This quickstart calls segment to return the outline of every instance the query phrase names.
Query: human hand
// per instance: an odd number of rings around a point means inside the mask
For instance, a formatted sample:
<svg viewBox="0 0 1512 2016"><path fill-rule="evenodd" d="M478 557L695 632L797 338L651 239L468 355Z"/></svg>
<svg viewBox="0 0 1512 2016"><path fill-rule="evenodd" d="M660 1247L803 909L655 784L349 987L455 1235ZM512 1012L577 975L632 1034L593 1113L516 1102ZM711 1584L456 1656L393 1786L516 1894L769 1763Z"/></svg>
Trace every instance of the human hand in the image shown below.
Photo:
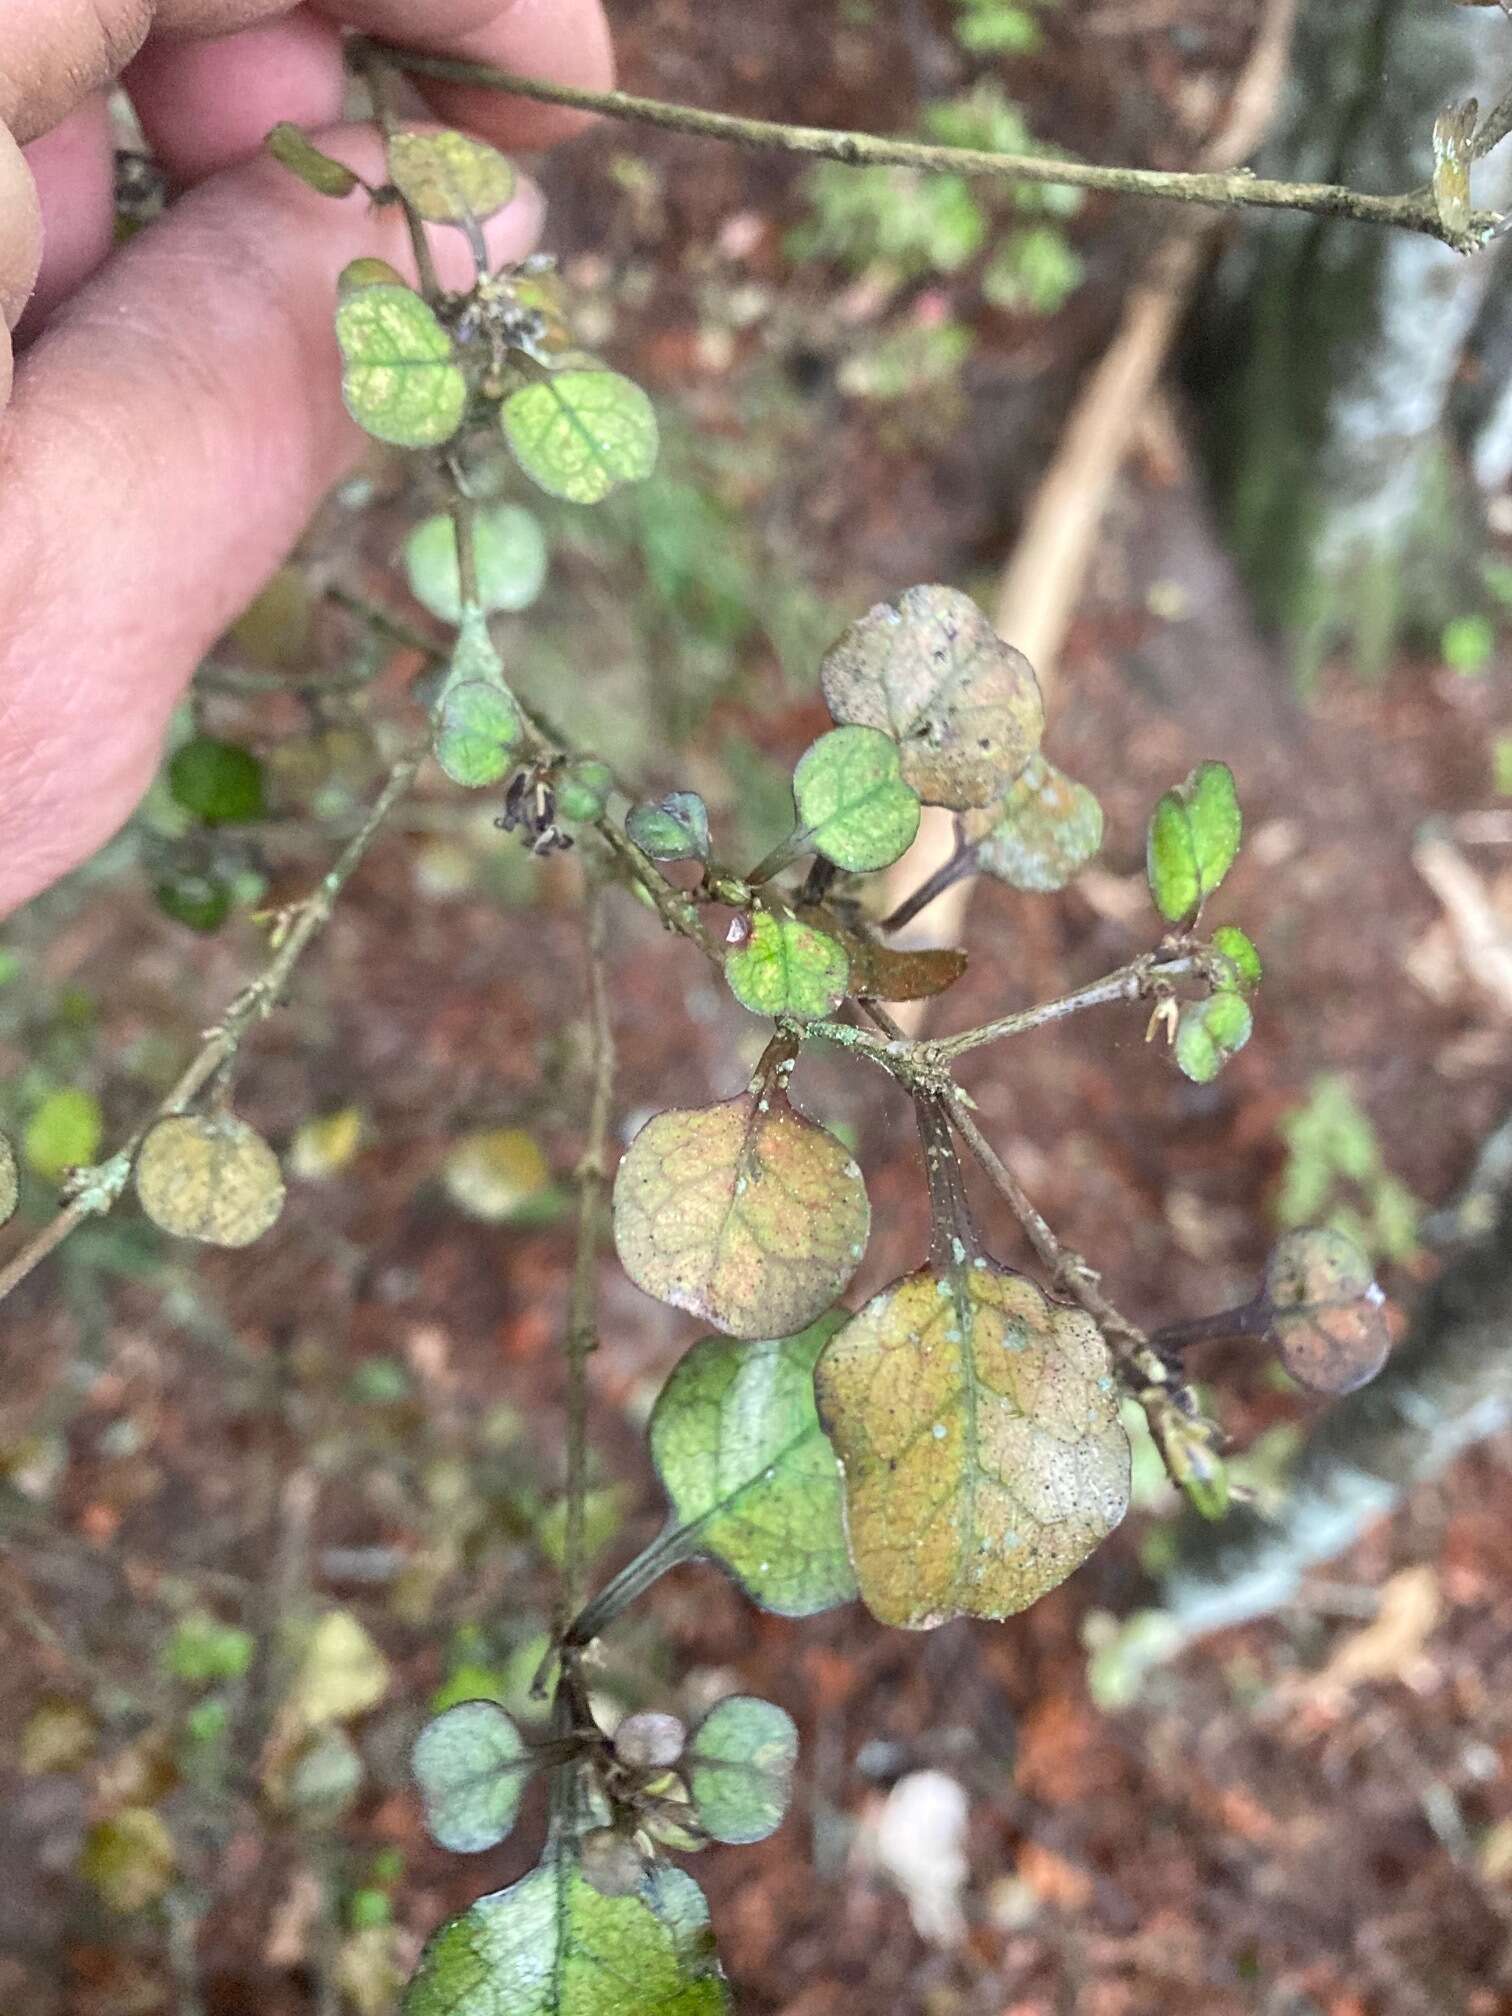
<svg viewBox="0 0 1512 2016"><path fill-rule="evenodd" d="M360 453L361 438L342 410L332 320L335 276L350 258L376 253L414 276L400 213L320 198L259 152L267 129L289 118L374 184L384 179L381 143L370 127L336 128L343 106L342 26L595 89L609 84L612 54L598 0L121 0L5 0L0 29L0 407L0 549L0 917L90 854L128 817L154 773L166 718L201 657L289 552L319 497ZM112 158L104 89L118 77L128 91L156 157L185 196L121 249L112 251ZM574 115L481 90L426 82L424 95L438 117L511 149L542 146L575 129ZM538 234L540 198L525 181L485 232L495 261L522 257ZM472 268L460 233L432 234L443 277L464 285Z"/></svg>

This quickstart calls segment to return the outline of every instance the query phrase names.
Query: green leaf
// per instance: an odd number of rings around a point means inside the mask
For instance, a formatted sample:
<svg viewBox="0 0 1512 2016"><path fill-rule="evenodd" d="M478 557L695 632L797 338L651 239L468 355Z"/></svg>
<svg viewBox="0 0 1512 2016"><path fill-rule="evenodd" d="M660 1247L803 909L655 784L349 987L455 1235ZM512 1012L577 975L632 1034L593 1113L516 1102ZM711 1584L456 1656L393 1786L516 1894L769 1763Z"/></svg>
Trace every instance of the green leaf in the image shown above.
<svg viewBox="0 0 1512 2016"><path fill-rule="evenodd" d="M614 1235L619 1256L631 1279L646 1292L735 1336L756 1339L799 1331L829 1307L856 1272L869 1234L870 1210L860 1170L840 1141L795 1111L777 1084L709 1107L658 1114L639 1132L620 1164L613 1192Z"/></svg>
<svg viewBox="0 0 1512 2016"><path fill-rule="evenodd" d="M8 1137L0 1133L0 1226L6 1224L14 1214L18 1206L19 1192L18 1170L15 1152Z"/></svg>
<svg viewBox="0 0 1512 2016"><path fill-rule="evenodd" d="M724 975L737 1000L754 1014L804 1021L831 1016L845 997L850 972L845 952L834 938L794 919L759 910L751 920L750 933L744 944L727 952Z"/></svg>
<svg viewBox="0 0 1512 2016"><path fill-rule="evenodd" d="M580 504L596 504L622 485L649 477L657 459L658 431L652 403L638 386L619 374L603 370L566 370L510 394L499 411L504 434L523 472L549 494Z"/></svg>
<svg viewBox="0 0 1512 2016"><path fill-rule="evenodd" d="M185 866L172 868L154 883L154 898L163 914L176 922L203 933L215 932L230 913L233 897L232 887L219 875Z"/></svg>
<svg viewBox="0 0 1512 2016"><path fill-rule="evenodd" d="M765 1839L780 1825L790 1801L793 1774L798 1752L798 1733L791 1717L781 1707L758 1697L737 1695L722 1700L710 1711L692 1737L685 1764L688 1786L702 1831L717 1841L743 1845Z"/></svg>
<svg viewBox="0 0 1512 2016"><path fill-rule="evenodd" d="M1325 1228L1304 1228L1284 1234L1272 1252L1266 1271L1265 1294L1270 1307L1267 1332L1290 1376L1309 1389L1336 1395L1352 1391L1377 1376L1390 1351L1390 1334L1383 1297L1367 1254L1341 1231Z"/></svg>
<svg viewBox="0 0 1512 2016"><path fill-rule="evenodd" d="M441 445L453 436L461 423L467 400L466 378L456 361L453 340L427 303L413 289L385 284L365 285L339 301L334 322L343 360L342 397L352 418L371 436L396 445L415 448Z"/></svg>
<svg viewBox="0 0 1512 2016"><path fill-rule="evenodd" d="M480 605L485 613L522 611L537 599L545 582L548 562L545 538L537 517L522 507L505 503L482 508L474 516L473 539ZM405 543L404 562L410 591L433 615L454 626L460 623L462 608L455 526L449 511L431 515L414 528Z"/></svg>
<svg viewBox="0 0 1512 2016"><path fill-rule="evenodd" d="M264 810L264 773L260 761L242 746L200 735L182 745L173 755L168 765L168 785L175 802L209 824L239 823L259 818Z"/></svg>
<svg viewBox="0 0 1512 2016"><path fill-rule="evenodd" d="M261 1135L231 1113L174 1116L158 1121L148 1133L135 1162L133 1177L138 1199L149 1218L164 1232L216 1246L237 1248L256 1241L276 1222L284 1202L285 1191L278 1160Z"/></svg>
<svg viewBox="0 0 1512 2016"><path fill-rule="evenodd" d="M1224 990L1203 1001L1185 1004L1180 1013L1174 1044L1174 1057L1183 1074L1197 1084L1212 1082L1227 1061L1248 1042L1253 1026L1252 1012L1241 994Z"/></svg>
<svg viewBox="0 0 1512 2016"><path fill-rule="evenodd" d="M454 130L424 132L404 130L389 136L386 150L390 179L413 209L428 221L456 223L484 220L508 203L514 193L516 178L511 162L491 146Z"/></svg>
<svg viewBox="0 0 1512 2016"><path fill-rule="evenodd" d="M721 1562L755 1603L776 1614L805 1617L851 1599L857 1590L844 1539L840 1470L819 1421L813 1390L813 1367L825 1343L848 1319L848 1311L835 1308L796 1335L739 1344L718 1335L701 1339L680 1361L660 1393L648 1425L651 1456L679 1524L703 1551Z"/></svg>
<svg viewBox="0 0 1512 2016"><path fill-rule="evenodd" d="M919 586L873 609L840 637L820 667L824 696L834 719L885 731L900 744L903 776L925 802L962 810L994 802L1037 750L1043 729L1043 704L1033 669L1024 655L1002 640L970 597L944 586Z"/></svg>
<svg viewBox="0 0 1512 2016"><path fill-rule="evenodd" d="M577 824L591 823L603 815L614 784L613 774L606 763L591 757L577 757L552 771L551 783L558 819Z"/></svg>
<svg viewBox="0 0 1512 2016"><path fill-rule="evenodd" d="M349 262L338 275L337 286L338 298L343 299L365 288L376 286L389 286L406 289L408 284L401 273L387 261L373 256L363 256Z"/></svg>
<svg viewBox="0 0 1512 2016"><path fill-rule="evenodd" d="M180 1620L162 1653L162 1663L168 1674L190 1686L205 1686L242 1677L249 1669L256 1647L251 1632L224 1624L207 1612L195 1611Z"/></svg>
<svg viewBox="0 0 1512 2016"><path fill-rule="evenodd" d="M173 1838L164 1820L152 1809L140 1806L127 1808L95 1823L86 1835L78 1870L110 1910L126 1916L143 1911L160 1900L173 1881L177 1860Z"/></svg>
<svg viewBox="0 0 1512 2016"><path fill-rule="evenodd" d="M1023 891L1048 892L1062 888L1092 860L1102 844L1103 814L1095 795L1041 757L1034 755L997 805L965 816L965 837L977 842L977 868Z"/></svg>
<svg viewBox="0 0 1512 2016"><path fill-rule="evenodd" d="M664 862L687 859L705 861L709 858L710 836L707 808L699 794L683 791L669 794L654 803L638 803L626 817L626 834L653 860Z"/></svg>
<svg viewBox="0 0 1512 2016"><path fill-rule="evenodd" d="M496 782L514 766L516 746L522 731L521 717L506 687L491 680L473 678L446 684L436 709L432 747L438 763L447 776L460 785L476 789Z"/></svg>
<svg viewBox="0 0 1512 2016"><path fill-rule="evenodd" d="M493 1847L509 1833L517 1815L525 1782L533 1766L529 1751L510 1716L493 1701L472 1699L453 1706L427 1724L417 1739L412 1754L412 1768L423 1797L427 1829L440 1846L459 1853L474 1853Z"/></svg>
<svg viewBox="0 0 1512 2016"><path fill-rule="evenodd" d="M817 1405L844 1472L847 1532L861 1596L879 1621L912 1629L928 1628L958 1614L998 1618L1023 1610L1069 1575L1120 1522L1128 1505L1131 1461L1107 1345L1085 1313L1050 1301L1031 1279L983 1259L943 1274L927 1267L886 1287L827 1343L816 1368Z"/></svg>
<svg viewBox="0 0 1512 2016"><path fill-rule="evenodd" d="M1215 930L1212 940L1213 948L1232 963L1236 972L1238 990L1247 995L1253 993L1263 978L1263 967L1257 950L1249 936L1237 926L1227 925Z"/></svg>
<svg viewBox="0 0 1512 2016"><path fill-rule="evenodd" d="M887 867L905 853L917 834L921 813L918 794L902 777L899 745L888 733L862 725L834 729L809 747L794 770L794 794L804 838L831 862L855 873Z"/></svg>
<svg viewBox="0 0 1512 2016"><path fill-rule="evenodd" d="M608 1898L590 1884L575 1861L560 1847L517 1884L484 1897L432 1936L403 2004L404 2016L719 2016L730 2007L710 1933L706 1903L697 1885L684 1872L666 1866L653 1870L634 1894Z"/></svg>
<svg viewBox="0 0 1512 2016"><path fill-rule="evenodd" d="M1188 810L1177 792L1168 790L1157 802L1149 823L1147 838L1147 879L1157 908L1169 922L1180 922L1196 910L1202 892Z"/></svg>
<svg viewBox="0 0 1512 2016"><path fill-rule="evenodd" d="M322 196L349 196L362 178L340 161L333 161L328 153L323 155L307 133L287 119L280 119L263 144L276 161Z"/></svg>
<svg viewBox="0 0 1512 2016"><path fill-rule="evenodd" d="M1209 897L1218 888L1236 859L1242 836L1242 817L1232 772L1226 764L1210 760L1196 767L1184 788L1202 897Z"/></svg>
<svg viewBox="0 0 1512 2016"><path fill-rule="evenodd" d="M26 1124L21 1140L22 1157L33 1172L49 1183L59 1183L70 1168L89 1166L97 1159L103 1136L103 1117L97 1099L80 1088L64 1087L48 1093Z"/></svg>

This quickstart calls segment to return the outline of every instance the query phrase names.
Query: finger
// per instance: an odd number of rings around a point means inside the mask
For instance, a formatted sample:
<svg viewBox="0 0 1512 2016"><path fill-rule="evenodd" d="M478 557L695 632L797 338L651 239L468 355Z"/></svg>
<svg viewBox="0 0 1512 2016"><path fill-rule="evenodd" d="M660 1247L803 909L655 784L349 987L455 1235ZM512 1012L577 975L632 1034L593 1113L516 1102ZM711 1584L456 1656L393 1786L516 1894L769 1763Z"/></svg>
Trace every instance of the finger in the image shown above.
<svg viewBox="0 0 1512 2016"><path fill-rule="evenodd" d="M433 0L422 10L407 0L315 0L322 10L372 35L425 50L485 62L504 69L594 90L608 89L613 81L613 57L609 30L600 0ZM538 105L494 91L415 78L425 99L441 118L480 133L504 147L533 148L550 145L582 129L585 117L566 108Z"/></svg>
<svg viewBox="0 0 1512 2016"><path fill-rule="evenodd" d="M137 54L155 25L171 33L196 35L234 32L254 21L288 11L294 0L41 0L6 0L3 44L0 48L0 122L9 125L23 144L54 127L87 96L111 82Z"/></svg>
<svg viewBox="0 0 1512 2016"><path fill-rule="evenodd" d="M94 850L129 814L156 767L166 715L194 665L294 544L317 498L351 465L361 440L342 412L332 318L335 275L348 258L372 252L408 268L407 238L398 214L322 199L268 160L257 160L206 183L130 244L57 317L17 368L14 399L0 434L0 915ZM487 230L494 260L521 258L533 241L541 206L525 183ZM320 142L373 180L382 177L380 150L369 127L324 136ZM462 285L469 266L460 232L434 233L444 281Z"/></svg>
<svg viewBox="0 0 1512 2016"><path fill-rule="evenodd" d="M98 92L78 105L61 123L23 150L37 193L41 224L41 266L34 290L17 327L17 348L32 340L55 304L71 293L108 257L114 241L114 156L105 96Z"/></svg>
<svg viewBox="0 0 1512 2016"><path fill-rule="evenodd" d="M8 398L12 371L10 330L18 318L34 284L41 257L41 217L35 186L21 149L4 125L0 125L0 414Z"/></svg>
<svg viewBox="0 0 1512 2016"><path fill-rule="evenodd" d="M126 71L123 79L154 155L173 182L187 185L257 154L270 128L284 119L308 129L334 124L342 115L346 84L339 31L302 7L289 16L216 39L184 42L153 38Z"/></svg>

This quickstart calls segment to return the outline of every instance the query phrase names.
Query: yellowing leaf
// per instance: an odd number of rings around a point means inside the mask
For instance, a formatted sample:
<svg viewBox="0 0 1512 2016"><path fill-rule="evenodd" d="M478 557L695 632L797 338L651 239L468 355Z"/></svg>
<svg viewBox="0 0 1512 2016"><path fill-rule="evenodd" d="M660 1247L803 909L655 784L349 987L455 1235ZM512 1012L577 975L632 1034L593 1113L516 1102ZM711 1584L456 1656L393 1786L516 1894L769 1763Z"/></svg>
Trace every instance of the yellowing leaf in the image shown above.
<svg viewBox="0 0 1512 2016"><path fill-rule="evenodd" d="M291 1174L302 1180L324 1181L338 1175L351 1163L361 1144L364 1123L362 1111L353 1105L305 1121L295 1134L288 1151L288 1166Z"/></svg>
<svg viewBox="0 0 1512 2016"><path fill-rule="evenodd" d="M481 222L509 202L515 190L515 175L511 162L493 147L454 130L426 132L400 130L387 141L388 171L394 184L422 218L436 222L462 223L471 218Z"/></svg>
<svg viewBox="0 0 1512 2016"><path fill-rule="evenodd" d="M349 1720L376 1706L386 1694L391 1676L387 1660L359 1621L349 1611L326 1612L309 1632L285 1706L292 1719L306 1731Z"/></svg>
<svg viewBox="0 0 1512 2016"><path fill-rule="evenodd" d="M735 1336L754 1339L800 1331L830 1306L854 1274L865 1248L871 1215L860 1170L841 1142L794 1110L775 1081L708 1108L668 1111L647 1122L621 1161L613 1192L614 1235L619 1256L632 1280L646 1292Z"/></svg>
<svg viewBox="0 0 1512 2016"><path fill-rule="evenodd" d="M88 1832L80 1860L80 1872L110 1910L126 1916L146 1909L163 1897L174 1877L177 1851L165 1822L149 1807L130 1807L96 1823Z"/></svg>
<svg viewBox="0 0 1512 2016"><path fill-rule="evenodd" d="M135 1163L134 1180L140 1204L154 1223L172 1235L223 1247L241 1247L258 1239L276 1222L284 1201L284 1187L277 1159L259 1134L232 1114L169 1117L158 1122L148 1134Z"/></svg>
<svg viewBox="0 0 1512 2016"><path fill-rule="evenodd" d="M741 1004L755 1014L804 1021L822 1019L834 1013L845 997L850 974L845 952L835 939L808 924L762 911L755 914L746 943L728 952L725 962L726 981Z"/></svg>
<svg viewBox="0 0 1512 2016"><path fill-rule="evenodd" d="M1119 1415L1111 1359L1102 1336L1085 1313L1051 1302L1031 1279L982 1259L943 1274L926 1267L883 1290L827 1344L815 1372L820 1414L843 1468L850 1547L862 1598L882 1623L925 1629L958 1614L997 1618L1023 1610L1065 1578L1123 1518L1130 1490L1130 1449Z"/></svg>
<svg viewBox="0 0 1512 2016"><path fill-rule="evenodd" d="M467 381L456 361L453 340L427 303L410 288L379 283L360 287L339 300L334 323L343 359L342 392L344 402L356 423L375 438L404 447L437 446L453 437L461 423L467 399Z"/></svg>
<svg viewBox="0 0 1512 2016"><path fill-rule="evenodd" d="M448 1195L464 1212L486 1223L503 1224L544 1199L550 1190L551 1172L539 1145L526 1131L515 1128L491 1128L472 1131L456 1139L447 1156L441 1176Z"/></svg>
<svg viewBox="0 0 1512 2016"><path fill-rule="evenodd" d="M564 370L509 395L500 409L501 426L523 472L549 494L580 504L597 503L623 484L642 480L653 472L658 452L658 428L651 403L641 388L617 373L595 370Z"/></svg>
<svg viewBox="0 0 1512 2016"><path fill-rule="evenodd" d="M1024 655L1002 640L970 597L944 586L920 586L874 608L838 639L821 666L821 684L833 718L886 731L900 744L903 776L925 802L961 809L988 805L998 798L1036 752L1043 730L1043 704L1033 669Z"/></svg>
<svg viewBox="0 0 1512 2016"><path fill-rule="evenodd" d="M1463 104L1446 110L1436 118L1433 130L1433 168L1432 188L1440 219L1447 230L1460 234L1468 230L1472 214L1470 173L1474 156L1472 147L1478 114L1478 101L1471 99Z"/></svg>

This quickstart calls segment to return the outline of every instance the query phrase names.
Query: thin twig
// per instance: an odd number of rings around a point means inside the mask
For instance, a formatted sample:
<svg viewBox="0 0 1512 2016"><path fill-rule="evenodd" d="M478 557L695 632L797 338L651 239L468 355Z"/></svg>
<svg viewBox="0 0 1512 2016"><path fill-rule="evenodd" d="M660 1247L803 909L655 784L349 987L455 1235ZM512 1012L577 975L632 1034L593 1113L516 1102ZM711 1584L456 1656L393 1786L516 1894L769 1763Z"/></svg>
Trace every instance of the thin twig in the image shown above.
<svg viewBox="0 0 1512 2016"><path fill-rule="evenodd" d="M358 41L351 44L351 61L365 81L371 101L373 117L387 143L398 129L389 99L389 83L398 66L392 61L392 53L372 43ZM408 198L399 192L399 200L404 216L421 289L427 301L434 305L444 298L424 222Z"/></svg>
<svg viewBox="0 0 1512 2016"><path fill-rule="evenodd" d="M74 1193L60 1211L0 1271L0 1301L87 1219L109 1211L125 1188L133 1159L147 1132L158 1120L182 1113L234 1058L249 1027L274 1009L304 951L328 922L339 895L391 811L411 788L421 760L421 752L412 752L397 761L362 824L312 894L284 916L276 952L263 972L232 999L220 1021L206 1033L201 1048L178 1080L143 1123L106 1162L81 1173Z"/></svg>
<svg viewBox="0 0 1512 2016"><path fill-rule="evenodd" d="M566 1343L568 1373L566 1419L566 1521L559 1609L559 1637L565 1638L567 1625L580 1608L584 1592L587 1473L587 1359L597 1345L598 1265L608 1191L609 1138L613 1103L614 1045L605 970L604 892L591 874L585 896L584 925L592 1082L586 1146L577 1166L578 1204L574 1266L570 1291Z"/></svg>
<svg viewBox="0 0 1512 2016"><path fill-rule="evenodd" d="M1107 977L1050 1002L1005 1015L979 1027L920 1045L939 1061L946 1063L979 1047L1010 1036L1026 1033L1091 1008L1119 1002L1132 1002L1160 989L1173 980L1192 977L1203 969L1200 959L1190 954L1164 960L1147 954Z"/></svg>
<svg viewBox="0 0 1512 2016"><path fill-rule="evenodd" d="M1256 177L1246 172L1176 172L1086 163L1050 155L1016 155L741 117L619 92L595 92L509 73L486 64L381 45L382 61L413 74L503 91L518 96L753 149L835 160L857 166L897 165L935 173L993 177L1017 183L1065 186L1187 204L1290 211L1415 230L1462 250L1477 249L1500 220L1497 213L1475 213L1465 234L1455 234L1443 224L1429 189L1382 196L1337 185L1290 182Z"/></svg>

